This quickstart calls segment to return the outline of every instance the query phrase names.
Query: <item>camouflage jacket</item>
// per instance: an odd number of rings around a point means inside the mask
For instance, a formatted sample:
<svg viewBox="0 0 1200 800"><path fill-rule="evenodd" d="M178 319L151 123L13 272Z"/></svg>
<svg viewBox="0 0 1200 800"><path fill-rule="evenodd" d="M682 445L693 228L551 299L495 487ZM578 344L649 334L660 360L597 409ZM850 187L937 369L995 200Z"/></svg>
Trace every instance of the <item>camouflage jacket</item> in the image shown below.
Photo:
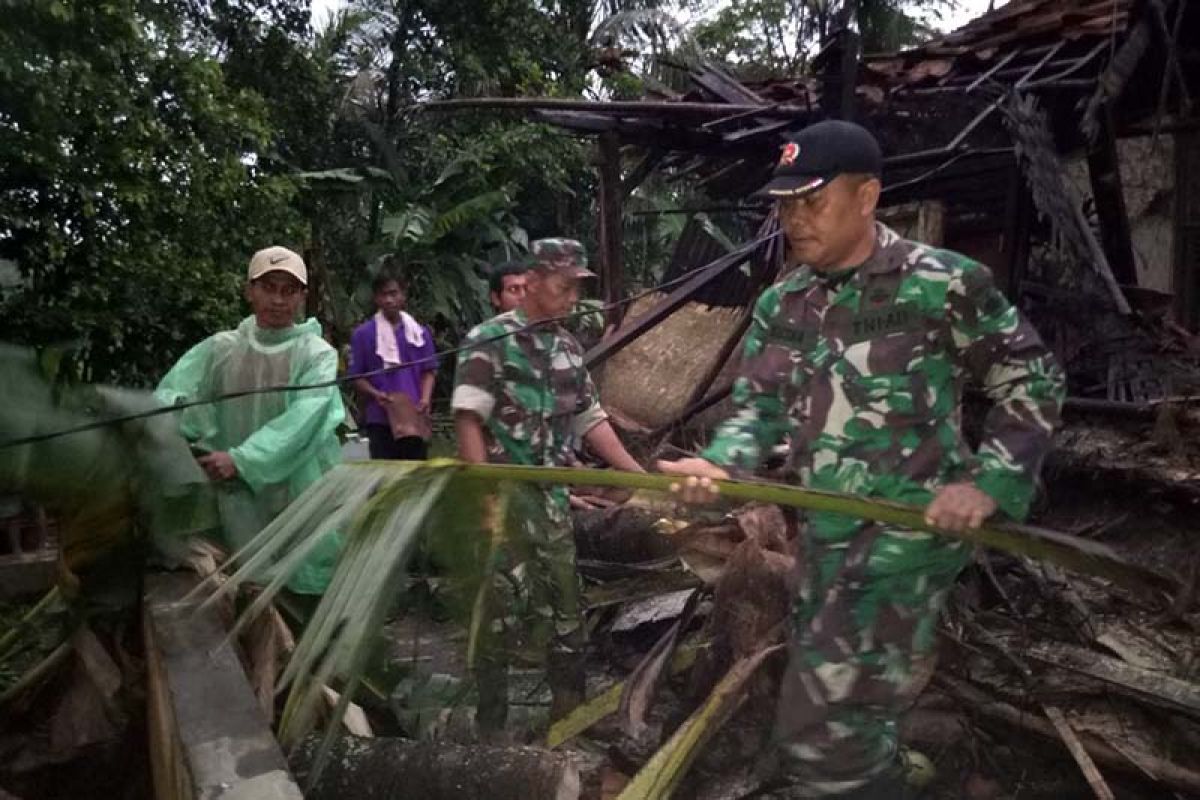
<svg viewBox="0 0 1200 800"><path fill-rule="evenodd" d="M583 350L576 340L557 323L521 332L529 322L520 309L497 316L470 330L457 364L452 409L476 412L485 423L490 462L559 466L567 464L579 439L607 416L600 406L597 391L583 363ZM552 493L565 504L566 491Z"/></svg>
<svg viewBox="0 0 1200 800"><path fill-rule="evenodd" d="M720 426L704 455L716 464L753 469L767 452L791 434L792 462L803 484L811 487L925 505L939 486L967 478L996 500L1001 510L1017 520L1027 515L1038 472L1058 419L1064 392L1063 374L1035 331L995 286L988 268L962 255L904 240L888 227L877 225L877 246L869 261L849 273L824 277L803 266L766 291L757 303L734 390L735 414ZM966 378L978 380L992 404L978 450L972 453L963 440L960 418L961 391ZM809 519L815 535L835 542L851 536L863 523L841 515L813 514Z"/></svg>

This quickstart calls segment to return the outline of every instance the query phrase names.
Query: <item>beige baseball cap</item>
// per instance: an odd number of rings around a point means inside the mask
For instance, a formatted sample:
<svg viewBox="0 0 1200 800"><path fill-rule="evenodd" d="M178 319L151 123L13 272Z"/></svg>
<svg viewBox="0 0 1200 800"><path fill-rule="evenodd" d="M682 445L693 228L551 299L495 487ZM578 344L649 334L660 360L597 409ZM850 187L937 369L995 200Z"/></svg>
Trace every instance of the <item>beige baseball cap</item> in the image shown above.
<svg viewBox="0 0 1200 800"><path fill-rule="evenodd" d="M250 260L248 271L248 280L253 281L270 272L281 271L292 275L303 285L307 286L307 271L305 263L300 255L289 249L279 246L273 246L257 251Z"/></svg>

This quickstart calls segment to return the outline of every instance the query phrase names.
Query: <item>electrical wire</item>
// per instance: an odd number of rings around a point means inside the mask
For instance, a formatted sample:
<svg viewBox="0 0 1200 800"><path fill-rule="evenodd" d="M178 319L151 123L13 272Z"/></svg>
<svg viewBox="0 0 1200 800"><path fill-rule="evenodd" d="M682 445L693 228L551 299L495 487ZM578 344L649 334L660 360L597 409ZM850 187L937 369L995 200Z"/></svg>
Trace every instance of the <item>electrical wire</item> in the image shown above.
<svg viewBox="0 0 1200 800"><path fill-rule="evenodd" d="M0 442L0 450L42 442L62 437L178 412L191 408L261 394L322 389L336 386L430 363L436 363L438 359L481 347L506 338L554 323L562 323L573 319L622 307L649 295L691 280L706 271L724 269L730 257L749 257L759 247L781 234L777 229L723 256L719 260L697 270L688 271L676 278L646 289L629 297L593 308L535 322L502 334L453 348L419 359L370 371L343 375L328 381L299 385L281 384L227 393L128 414L110 417L54 431L10 439Z"/></svg>

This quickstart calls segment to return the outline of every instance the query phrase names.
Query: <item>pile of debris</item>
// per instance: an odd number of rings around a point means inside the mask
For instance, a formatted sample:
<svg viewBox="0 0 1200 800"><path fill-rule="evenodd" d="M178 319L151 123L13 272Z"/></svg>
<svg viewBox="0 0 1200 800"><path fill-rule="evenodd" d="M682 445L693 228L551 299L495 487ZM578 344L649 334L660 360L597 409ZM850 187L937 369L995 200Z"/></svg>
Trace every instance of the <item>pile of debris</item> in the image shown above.
<svg viewBox="0 0 1200 800"><path fill-rule="evenodd" d="M1200 615L1193 611L1197 559L1188 543L1192 502L1183 496L1151 498L1144 492L1110 492L1102 503L1065 477L1049 492L1056 505L1042 512L1043 521L1073 523L1072 532L1112 544L1121 553L1167 576L1186 563L1174 597L1139 595L1097 578L1078 576L1032 561L981 550L962 578L941 627L940 660L904 723L903 740L937 764L934 797L1071 796L1089 789L1098 797L1200 796ZM605 512L586 512L580 520L582 567L601 581L590 592L608 660L630 671L626 681L551 735L552 744L572 736L592 737L606 754L605 783L621 787L620 774L633 775L709 694L721 676L758 655L765 668L738 685L740 711L717 732L678 796L737 798L754 785L752 766L768 744L783 653L772 649L783 641L796 529L774 507L746 507L721 520L694 524L678 532L650 522L655 512L624 507L608 511L609 527L596 522ZM611 530L619 530L634 557L619 565L621 550ZM616 724L604 723L592 725L606 712L616 712Z"/></svg>

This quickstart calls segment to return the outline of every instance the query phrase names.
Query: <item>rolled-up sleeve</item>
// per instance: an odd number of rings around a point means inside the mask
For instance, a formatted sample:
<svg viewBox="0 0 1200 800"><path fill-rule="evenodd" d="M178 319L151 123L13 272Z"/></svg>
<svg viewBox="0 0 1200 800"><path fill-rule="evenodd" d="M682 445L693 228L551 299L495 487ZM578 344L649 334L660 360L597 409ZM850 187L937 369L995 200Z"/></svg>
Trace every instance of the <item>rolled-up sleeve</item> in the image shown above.
<svg viewBox="0 0 1200 800"><path fill-rule="evenodd" d="M579 410L573 422L573 434L577 439L581 439L597 425L608 419L608 415L600 404L598 392L589 372L583 368L582 383L579 401Z"/></svg>
<svg viewBox="0 0 1200 800"><path fill-rule="evenodd" d="M480 328L470 333L465 341L456 366L454 391L452 395L451 406L454 411L471 411L484 420L490 419L496 404L496 388L501 368L500 358L495 342L481 342Z"/></svg>

